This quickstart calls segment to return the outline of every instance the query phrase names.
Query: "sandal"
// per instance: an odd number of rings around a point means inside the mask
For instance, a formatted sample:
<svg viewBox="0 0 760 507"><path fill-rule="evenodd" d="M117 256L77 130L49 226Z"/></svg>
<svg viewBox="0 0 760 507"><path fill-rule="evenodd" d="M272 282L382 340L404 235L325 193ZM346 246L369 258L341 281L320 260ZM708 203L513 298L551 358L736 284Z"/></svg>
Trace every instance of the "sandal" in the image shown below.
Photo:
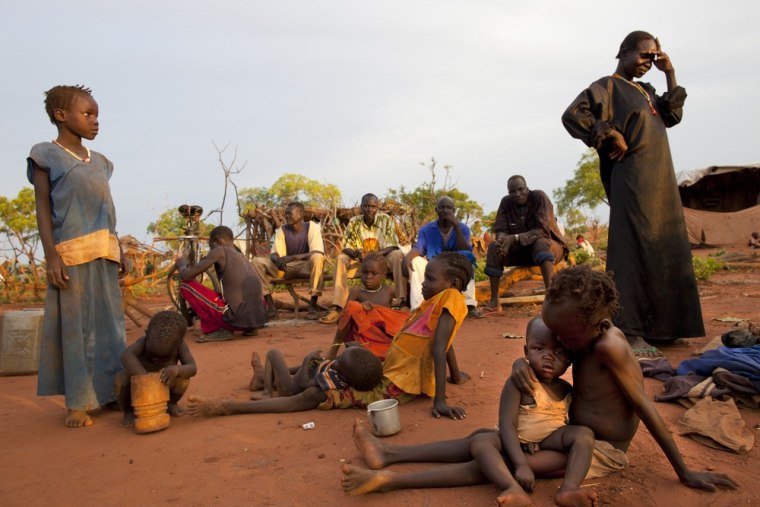
<svg viewBox="0 0 760 507"><path fill-rule="evenodd" d="M498 308L497 308L486 305L487 306L480 307L479 309L481 314L484 316L498 315L502 313L503 313L503 311L500 304Z"/></svg>
<svg viewBox="0 0 760 507"><path fill-rule="evenodd" d="M319 319L319 322L325 324L333 324L337 323L340 318L340 313L335 309L331 309L327 314Z"/></svg>
<svg viewBox="0 0 760 507"><path fill-rule="evenodd" d="M470 307L466 316L466 318L473 319L480 319L485 317L486 316L475 307Z"/></svg>
<svg viewBox="0 0 760 507"><path fill-rule="evenodd" d="M196 338L196 342L199 343L221 341L233 340L234 334L228 330L223 328L221 328L211 333L201 335Z"/></svg>

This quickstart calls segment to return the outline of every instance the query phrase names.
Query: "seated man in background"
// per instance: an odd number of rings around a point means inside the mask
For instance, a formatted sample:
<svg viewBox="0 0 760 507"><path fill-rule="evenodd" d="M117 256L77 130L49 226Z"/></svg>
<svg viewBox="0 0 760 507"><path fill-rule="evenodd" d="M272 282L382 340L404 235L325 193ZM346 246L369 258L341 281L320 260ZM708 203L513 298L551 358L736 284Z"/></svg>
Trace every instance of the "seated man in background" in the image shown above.
<svg viewBox="0 0 760 507"><path fill-rule="evenodd" d="M303 220L305 207L300 202L290 202L285 211L285 224L276 230L270 257L254 257L253 264L262 280L263 291L268 307L268 315L270 319L276 318L276 308L271 295L272 280L279 277L279 271L284 272L284 279L308 277L310 301L307 318L311 320L317 320L317 301L322 292L323 285L324 249L320 223Z"/></svg>
<svg viewBox="0 0 760 507"><path fill-rule="evenodd" d="M491 299L487 306L491 310L500 311L499 294L500 280L505 266L539 266L547 288L552 276L555 264L563 260L569 251L554 215L552 203L542 190L529 190L524 178L516 174L508 179L508 195L502 199L497 212L493 229L495 240L488 246L485 274L489 276L491 291Z"/></svg>
<svg viewBox="0 0 760 507"><path fill-rule="evenodd" d="M348 298L348 279L356 277L363 258L370 252L378 252L386 258L388 270L393 276L395 287L395 297L400 300L403 307L407 300L407 280L402 271L403 254L399 249L399 241L393 220L389 215L378 211L379 203L377 196L370 193L363 195L361 202L361 214L351 218L346 228L345 247L335 260L334 293L332 306L328 314L320 319L320 323L333 324L337 322Z"/></svg>
<svg viewBox="0 0 760 507"><path fill-rule="evenodd" d="M455 252L463 255L475 265L476 260L472 252L469 227L458 220L455 213L456 209L453 199L447 196L443 196L437 200L436 209L439 219L422 226L419 231L417 240L413 248L404 258L404 267L408 273L410 285L410 304L413 311L423 302L422 291L422 284L427 263L440 253L446 251ZM468 308L467 318L478 318L483 316L477 309L477 302L475 298L475 290L474 279L470 279L465 291L465 301Z"/></svg>

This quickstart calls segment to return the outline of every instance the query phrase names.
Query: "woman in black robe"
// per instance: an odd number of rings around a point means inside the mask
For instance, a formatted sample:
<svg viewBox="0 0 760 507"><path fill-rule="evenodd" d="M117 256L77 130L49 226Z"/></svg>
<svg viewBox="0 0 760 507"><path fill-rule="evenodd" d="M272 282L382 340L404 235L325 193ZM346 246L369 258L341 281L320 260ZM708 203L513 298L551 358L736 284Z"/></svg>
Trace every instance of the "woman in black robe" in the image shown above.
<svg viewBox="0 0 760 507"><path fill-rule="evenodd" d="M601 177L610 205L609 234L607 266L613 273L620 295L621 309L614 324L625 332L638 357L652 357L661 354L645 340L669 342L679 338L705 336L704 327L685 223L671 156L666 129L680 123L686 91L677 84L672 63L656 38L646 32L636 31L627 36L620 47L616 72L593 83L577 97L564 113L562 121L569 133L598 151ZM632 81L648 72L653 65L666 75L668 90L660 97L650 84Z"/></svg>

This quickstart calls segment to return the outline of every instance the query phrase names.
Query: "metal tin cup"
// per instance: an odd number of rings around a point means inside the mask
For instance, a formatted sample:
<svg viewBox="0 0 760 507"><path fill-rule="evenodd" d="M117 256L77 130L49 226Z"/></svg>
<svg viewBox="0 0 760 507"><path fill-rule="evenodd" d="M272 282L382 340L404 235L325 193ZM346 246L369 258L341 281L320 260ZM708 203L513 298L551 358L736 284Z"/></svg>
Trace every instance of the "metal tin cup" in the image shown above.
<svg viewBox="0 0 760 507"><path fill-rule="evenodd" d="M376 436L380 437L393 435L397 433L401 430L401 426L398 408L398 401L394 399L388 399L371 403L367 408L367 411L372 433Z"/></svg>

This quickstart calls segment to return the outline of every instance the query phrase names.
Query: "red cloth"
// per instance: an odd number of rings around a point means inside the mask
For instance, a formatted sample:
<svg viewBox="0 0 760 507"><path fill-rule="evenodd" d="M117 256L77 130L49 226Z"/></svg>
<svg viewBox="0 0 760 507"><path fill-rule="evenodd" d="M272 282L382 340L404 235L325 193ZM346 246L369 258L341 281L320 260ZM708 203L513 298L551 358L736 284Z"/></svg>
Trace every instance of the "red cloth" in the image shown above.
<svg viewBox="0 0 760 507"><path fill-rule="evenodd" d="M237 329L223 319L223 315L228 308L224 299L212 289L206 287L194 280L181 283L179 289L182 296L195 312L199 318L201 330L203 334L208 334L223 328L232 331Z"/></svg>
<svg viewBox="0 0 760 507"><path fill-rule="evenodd" d="M382 306L375 306L369 310L365 310L360 302L349 301L341 314L338 326L339 330L348 329L344 342L358 342L383 361L393 338L400 330L410 314Z"/></svg>

